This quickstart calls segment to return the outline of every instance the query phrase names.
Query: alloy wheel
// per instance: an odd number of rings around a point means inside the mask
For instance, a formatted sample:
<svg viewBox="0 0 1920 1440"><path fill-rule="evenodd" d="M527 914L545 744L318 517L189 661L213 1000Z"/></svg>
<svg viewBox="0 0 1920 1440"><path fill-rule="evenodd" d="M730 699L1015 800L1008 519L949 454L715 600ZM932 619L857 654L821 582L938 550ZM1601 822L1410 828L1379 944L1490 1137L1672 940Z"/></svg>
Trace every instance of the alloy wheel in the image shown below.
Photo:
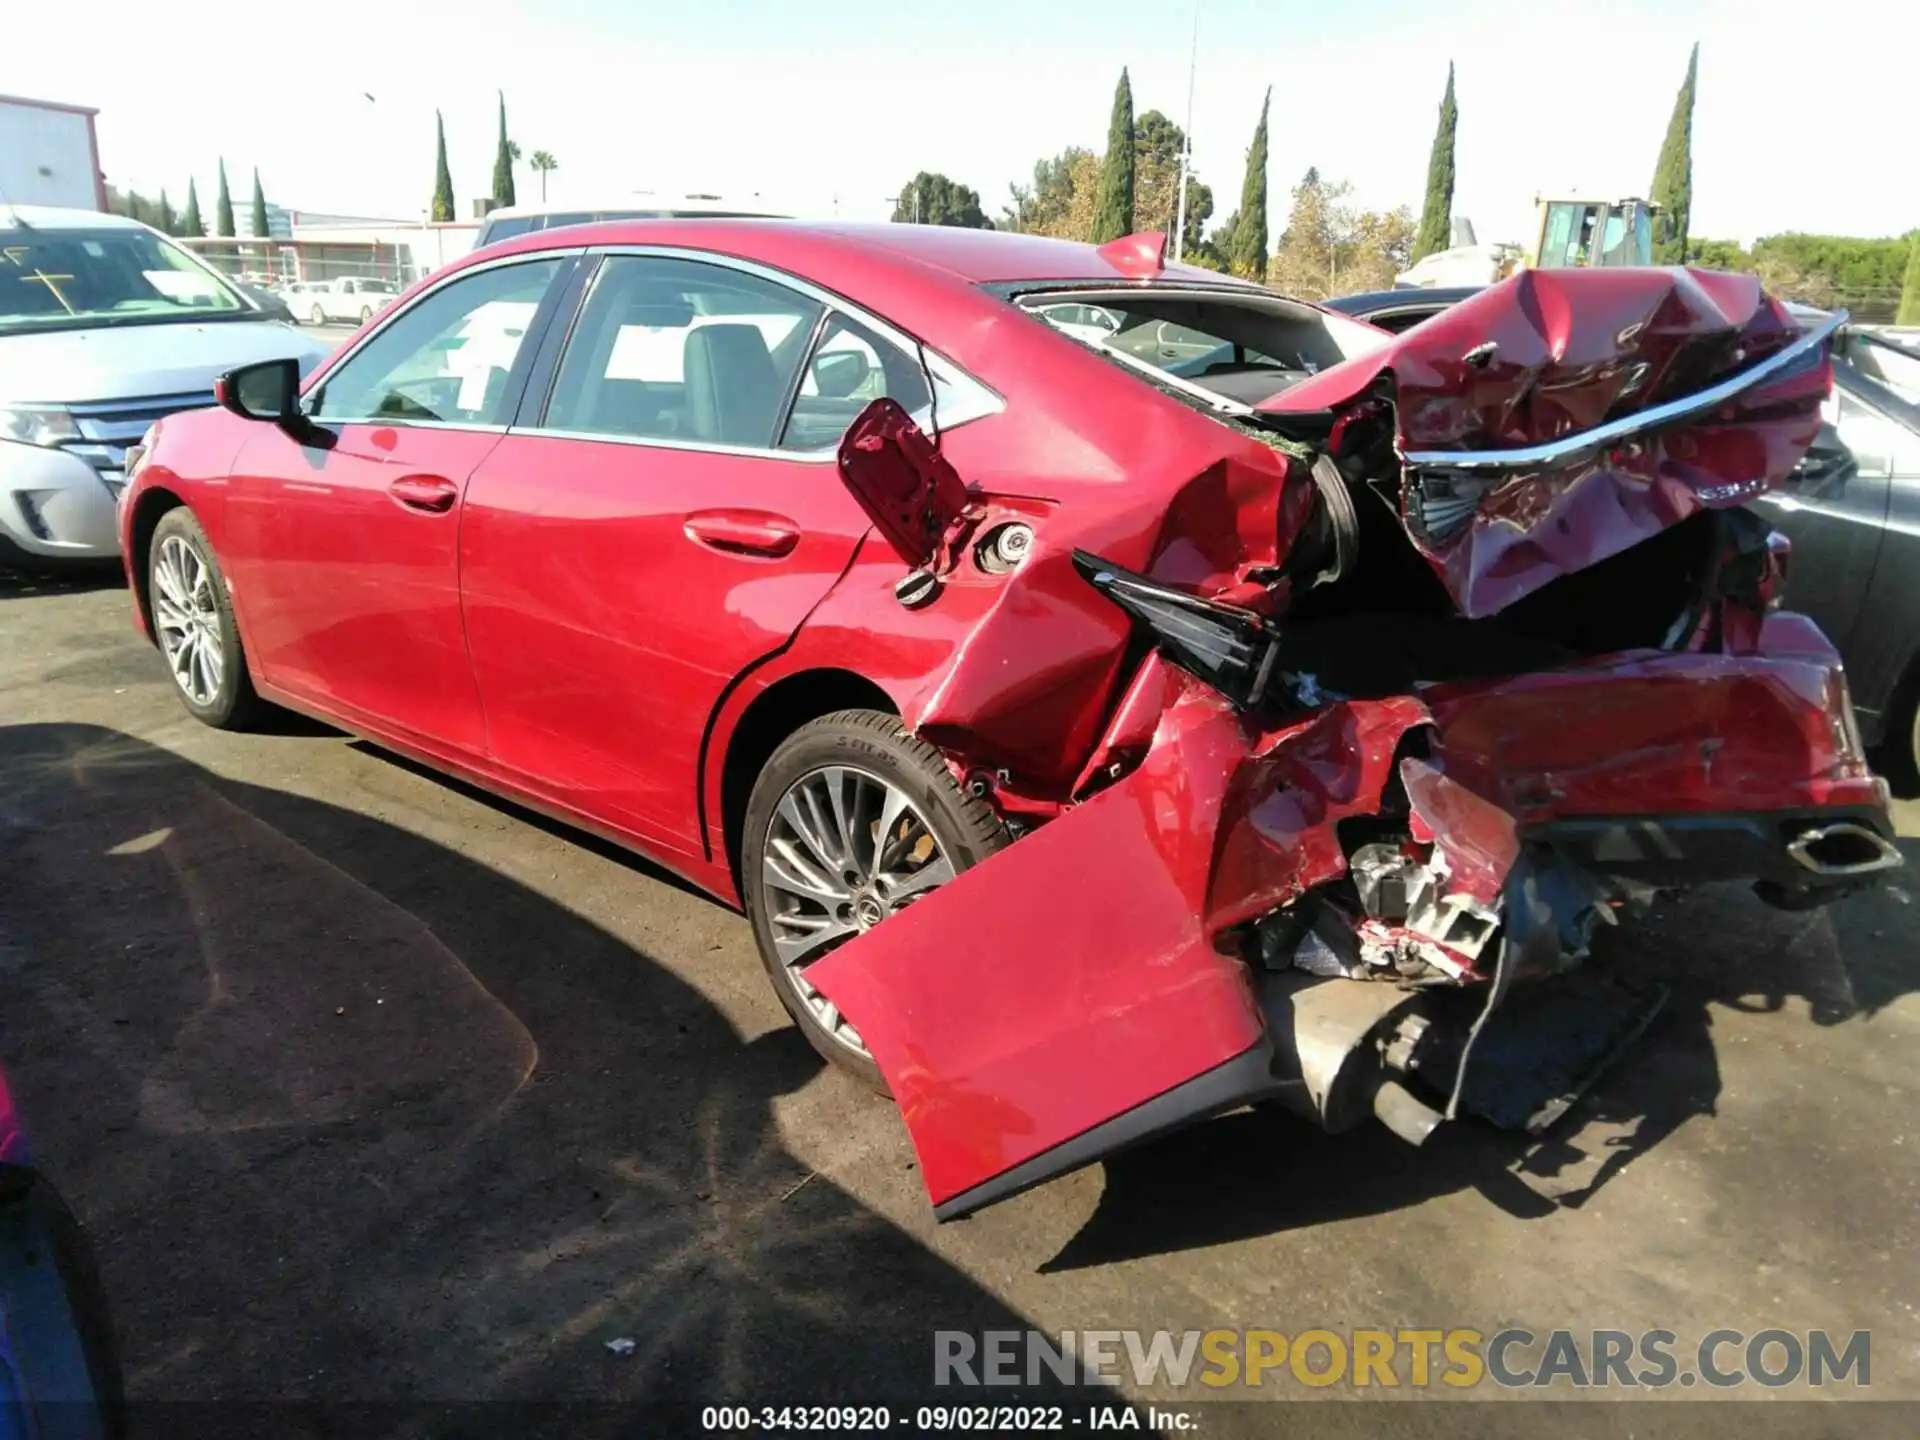
<svg viewBox="0 0 1920 1440"><path fill-rule="evenodd" d="M154 622L162 650L176 684L192 704L203 707L211 705L220 692L226 668L224 637L212 568L198 549L180 534L163 539L152 572Z"/></svg>
<svg viewBox="0 0 1920 1440"><path fill-rule="evenodd" d="M920 811L898 787L868 771L844 764L811 771L794 782L777 805L762 852L764 907L778 958L814 1021L836 1042L866 1057L864 1042L835 1006L806 979L805 969L843 942L863 933L955 876L955 868Z"/></svg>

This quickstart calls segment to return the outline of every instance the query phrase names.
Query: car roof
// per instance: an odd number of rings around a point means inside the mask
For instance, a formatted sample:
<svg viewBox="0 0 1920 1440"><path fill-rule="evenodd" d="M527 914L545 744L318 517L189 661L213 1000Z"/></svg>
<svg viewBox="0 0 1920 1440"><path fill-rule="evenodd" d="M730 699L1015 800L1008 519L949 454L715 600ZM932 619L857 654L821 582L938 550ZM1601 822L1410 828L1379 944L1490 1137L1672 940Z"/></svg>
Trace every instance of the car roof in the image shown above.
<svg viewBox="0 0 1920 1440"><path fill-rule="evenodd" d="M150 228L132 218L101 211L36 205L11 205L0 203L0 223L24 224L32 228L49 229L114 229L145 230Z"/></svg>
<svg viewBox="0 0 1920 1440"><path fill-rule="evenodd" d="M716 251L775 264L783 253L816 257L826 253L848 261L910 262L976 284L1043 281L1138 283L1141 277L1118 268L1092 244L1004 231L888 223L795 222L766 219L735 220L687 218L604 222L536 232L486 246L486 255L580 248L597 245L668 245ZM1255 289L1260 288L1198 267L1168 264L1155 279L1171 279Z"/></svg>

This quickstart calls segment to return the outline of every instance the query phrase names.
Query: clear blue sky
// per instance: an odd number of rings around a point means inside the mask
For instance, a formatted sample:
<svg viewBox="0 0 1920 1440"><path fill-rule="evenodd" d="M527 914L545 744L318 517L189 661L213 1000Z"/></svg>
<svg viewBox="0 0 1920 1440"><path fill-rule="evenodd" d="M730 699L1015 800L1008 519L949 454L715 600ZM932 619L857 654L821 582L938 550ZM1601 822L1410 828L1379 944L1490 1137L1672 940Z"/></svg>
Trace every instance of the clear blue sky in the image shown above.
<svg viewBox="0 0 1920 1440"><path fill-rule="evenodd" d="M888 198L918 168L941 170L979 190L992 214L1038 158L1072 144L1102 147L1115 79L1129 65L1137 104L1185 120L1192 0L899 0L863 6L720 0L691 4L602 0L390 4L283 10L283 34L259 12L242 25L150 9L114 17L116 67L53 66L21 44L0 48L0 91L99 106L103 164L113 182L181 197L191 173L210 208L216 158L224 153L238 200L258 164L271 199L296 207L417 217L431 190L433 110L443 110L460 209L489 186L496 88L505 90L514 138L559 156L552 196L581 201L653 188L756 192L803 213L884 219ZM1270 223L1284 224L1290 187L1309 166L1353 184L1355 199L1371 207L1420 206L1428 147L1449 58L1457 65L1461 114L1455 213L1473 218L1483 240L1522 238L1541 191L1644 194L1691 41L1703 46L1695 141L1695 235L1745 239L1793 227L1882 235L1920 226L1920 177L1889 141L1912 134L1909 86L1869 74L1874 42L1911 32L1910 4L1855 0L1792 7L1728 0L1402 3L1398 0L1202 0L1194 157L1223 214L1237 205L1243 159L1264 87L1273 85ZM539 187L522 166L522 197Z"/></svg>

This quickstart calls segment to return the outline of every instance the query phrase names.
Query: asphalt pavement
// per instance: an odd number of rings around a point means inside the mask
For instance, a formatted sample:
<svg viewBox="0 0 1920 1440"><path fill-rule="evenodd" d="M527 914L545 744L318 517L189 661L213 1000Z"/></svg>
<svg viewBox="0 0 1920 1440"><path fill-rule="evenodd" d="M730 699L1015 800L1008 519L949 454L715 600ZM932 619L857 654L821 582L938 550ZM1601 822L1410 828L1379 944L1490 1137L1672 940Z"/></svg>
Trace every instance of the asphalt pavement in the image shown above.
<svg viewBox="0 0 1920 1440"><path fill-rule="evenodd" d="M1279 1114L1237 1113L1077 1173L948 1227L934 1224L894 1108L820 1065L767 990L746 921L629 855L291 717L269 734L219 735L187 718L112 577L52 582L0 574L0 1053L38 1153L94 1236L135 1400L401 1402L670 1399L710 1404L925 1399L937 1330L1441 1327L1673 1330L1687 1346L1713 1328L1872 1331L1872 1382L1810 1422L1784 1407L1690 1404L1777 1391L1687 1389L1684 1433L1912 1434L1915 1411L1861 1400L1920 1401L1920 1272L1915 1247L1920 960L1911 876L1829 910L1781 915L1736 888L1703 892L1602 943L1604 964L1674 983L1673 999L1640 1044L1550 1143L1532 1148L1464 1124L1414 1150L1376 1127L1331 1139ZM1681 1412L1658 1406L1387 1405L1287 1409L1288 1433L1657 1434ZM1281 1409L1205 1409L1203 1433L1278 1433ZM1262 1394L1291 1399L1354 1398L1352 1387L1310 1388L1279 1372ZM1127 1385L1143 1403L1193 1392Z"/></svg>

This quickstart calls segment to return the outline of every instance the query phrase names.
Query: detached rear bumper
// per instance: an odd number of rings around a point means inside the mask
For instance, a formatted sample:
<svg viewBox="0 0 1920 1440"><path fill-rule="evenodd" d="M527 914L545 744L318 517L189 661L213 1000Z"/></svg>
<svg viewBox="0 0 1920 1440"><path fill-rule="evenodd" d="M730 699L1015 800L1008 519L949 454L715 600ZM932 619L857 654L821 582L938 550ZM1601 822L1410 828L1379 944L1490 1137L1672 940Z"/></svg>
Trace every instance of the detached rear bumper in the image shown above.
<svg viewBox="0 0 1920 1440"><path fill-rule="evenodd" d="M1448 991L1490 1013L1516 980L1565 971L1583 955L1591 929L1654 888L1748 878L1808 904L1846 892L1896 863L1884 784L1867 769L1833 649L1798 617L1774 617L1753 655L1634 652L1575 667L1373 701L1337 702L1273 728L1256 727L1201 683L1182 677L1137 770L814 966L808 976L860 1030L903 1110L932 1200L946 1219L1164 1130L1268 1095L1290 1099L1334 1129L1371 1110L1414 1139L1440 1117L1398 1082L1419 1072L1427 997ZM1455 1042L1452 1054L1452 1109L1471 1064L1471 1045Z"/></svg>

